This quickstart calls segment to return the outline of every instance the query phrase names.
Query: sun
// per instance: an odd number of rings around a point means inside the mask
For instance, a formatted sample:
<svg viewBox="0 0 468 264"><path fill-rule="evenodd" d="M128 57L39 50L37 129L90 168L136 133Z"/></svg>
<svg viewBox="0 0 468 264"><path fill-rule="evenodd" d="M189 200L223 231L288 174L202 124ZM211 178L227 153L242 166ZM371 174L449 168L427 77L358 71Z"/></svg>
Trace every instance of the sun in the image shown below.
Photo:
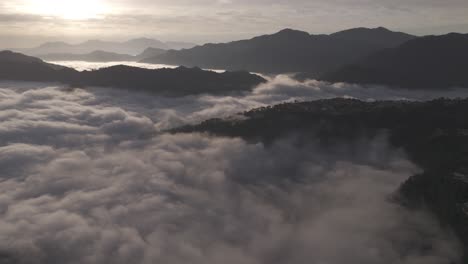
<svg viewBox="0 0 468 264"><path fill-rule="evenodd" d="M26 0L23 6L24 11L38 15L58 17L69 20L84 20L89 19L98 18L104 14L109 12L109 8L100 0Z"/></svg>

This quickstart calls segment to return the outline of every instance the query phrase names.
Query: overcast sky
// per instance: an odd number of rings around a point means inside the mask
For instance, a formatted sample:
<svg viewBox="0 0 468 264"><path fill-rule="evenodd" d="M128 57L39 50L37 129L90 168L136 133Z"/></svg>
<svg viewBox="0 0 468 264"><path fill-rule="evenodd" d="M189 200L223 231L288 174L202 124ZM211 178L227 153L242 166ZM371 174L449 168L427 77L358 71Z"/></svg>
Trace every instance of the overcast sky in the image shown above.
<svg viewBox="0 0 468 264"><path fill-rule="evenodd" d="M153 37L165 40L189 41L198 43L234 40L277 31L287 27L303 30L313 33L329 33L358 26L373 27L384 26L394 30L398 30L420 35L427 34L439 34L453 31L468 32L468 0L462 0L242 0L66 0L2 0L0 4L0 47L33 46L42 41L55 40L64 40L74 42L92 38L107 39L126 39L134 37Z"/></svg>

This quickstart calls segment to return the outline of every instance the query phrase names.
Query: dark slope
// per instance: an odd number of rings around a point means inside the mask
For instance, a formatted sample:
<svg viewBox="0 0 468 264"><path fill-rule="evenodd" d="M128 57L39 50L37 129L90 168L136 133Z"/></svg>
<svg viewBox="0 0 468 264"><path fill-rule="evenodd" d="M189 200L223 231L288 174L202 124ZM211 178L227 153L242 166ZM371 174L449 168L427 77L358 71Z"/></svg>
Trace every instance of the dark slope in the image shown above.
<svg viewBox="0 0 468 264"><path fill-rule="evenodd" d="M73 84L84 86L96 86L113 87L131 89L140 89L155 92L166 95L183 95L203 93L221 93L247 91L251 90L259 84L266 81L262 77L245 72L230 72L218 73L211 71L207 71L197 68L189 68L181 67L174 69L160 69L154 70L120 65L93 71L87 71L80 73L79 78L75 79Z"/></svg>
<svg viewBox="0 0 468 264"><path fill-rule="evenodd" d="M447 35L439 36L431 36L414 39L395 48L383 50L357 62L332 72L323 75L321 79L332 82L341 82L375 84L383 84L411 88L444 88L456 86L468 87L468 35L452 33Z"/></svg>
<svg viewBox="0 0 468 264"><path fill-rule="evenodd" d="M229 136L238 136L255 141L271 142L281 137L299 132L312 132L322 140L342 138L347 140L355 137L373 135L386 129L391 135L390 140L398 147L405 147L415 162L426 168L444 168L456 161L455 157L445 152L444 147L453 151L466 146L446 143L446 145L436 143L436 139L441 139L448 135L455 135L462 132L468 134L468 100L446 100L442 99L428 102L389 101L369 102L347 99L331 99L300 103L289 103L254 110L240 114L241 118L223 120L217 119L209 120L198 125L181 128L175 131L187 132L198 131ZM446 156L439 156L442 152Z"/></svg>
<svg viewBox="0 0 468 264"><path fill-rule="evenodd" d="M154 70L125 66L117 66L91 71L79 72L69 68L46 63L39 59L8 51L0 52L0 80L34 81L59 82L76 86L99 86L123 88L133 90L143 90L166 95L180 95L204 93L218 93L242 91L250 90L259 84L267 80L247 72L232 72L218 73L210 71L205 71L195 67L191 69L182 67L175 69L162 69Z"/></svg>
<svg viewBox="0 0 468 264"><path fill-rule="evenodd" d="M334 99L302 103L292 103L254 110L241 114L241 118L223 120L217 119L206 121L199 125L184 127L171 132L205 132L217 135L239 137L255 142L261 141L269 144L279 138L290 135L295 136L299 141L318 140L323 148L343 141L356 142L364 137L372 137L383 132L388 134L390 143L396 147L405 149L411 160L424 169L424 173L412 177L401 186L399 201L411 207L430 209L440 219L442 224L454 230L464 244L465 264L468 256L468 216L466 212L466 204L468 204L468 114L468 100L446 100L442 99L429 102L380 102L368 103L356 100Z"/></svg>
<svg viewBox="0 0 468 264"><path fill-rule="evenodd" d="M236 70L245 70L253 72L278 73L293 72L306 72L316 74L328 71L339 67L383 48L393 47L415 37L402 33L394 32L381 28L375 29L355 29L328 35L312 35L301 31L286 29L272 35L259 36L249 40L244 40L221 44L208 44L190 49L169 52L143 61L145 62L192 66L198 66L204 68L214 68Z"/></svg>
<svg viewBox="0 0 468 264"><path fill-rule="evenodd" d="M59 82L65 82L70 79L75 77L78 72L72 69L52 64L48 64L37 58L28 56L22 54L9 51L0 51L0 79L7 80L32 81Z"/></svg>

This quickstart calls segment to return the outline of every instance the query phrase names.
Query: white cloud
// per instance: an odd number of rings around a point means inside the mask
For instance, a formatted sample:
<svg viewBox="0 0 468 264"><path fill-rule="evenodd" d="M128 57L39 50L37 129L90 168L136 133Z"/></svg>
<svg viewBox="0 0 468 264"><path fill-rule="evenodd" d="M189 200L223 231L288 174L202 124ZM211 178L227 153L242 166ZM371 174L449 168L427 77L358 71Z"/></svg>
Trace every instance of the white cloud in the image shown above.
<svg viewBox="0 0 468 264"><path fill-rule="evenodd" d="M268 147L234 138L216 138L198 134L176 135L158 134L159 129L231 113L269 103L285 100L291 92L302 98L317 98L320 90L327 94L342 93L344 88L315 83L295 84L298 88L288 87L292 80L282 77L246 96L194 96L182 98L165 98L119 90L95 88L85 90L35 84L2 83L0 92L0 259L7 263L218 263L309 263L312 259L318 263L394 263L409 264L449 262L458 257L458 242L449 234L443 232L433 218L423 212L407 210L387 200L401 182L419 170L401 151L388 146L385 136L361 140L358 145L350 142L324 148L311 143L298 146L292 138L283 139ZM364 88L348 86L349 92L364 93ZM382 88L376 93L381 97L386 90Z"/></svg>

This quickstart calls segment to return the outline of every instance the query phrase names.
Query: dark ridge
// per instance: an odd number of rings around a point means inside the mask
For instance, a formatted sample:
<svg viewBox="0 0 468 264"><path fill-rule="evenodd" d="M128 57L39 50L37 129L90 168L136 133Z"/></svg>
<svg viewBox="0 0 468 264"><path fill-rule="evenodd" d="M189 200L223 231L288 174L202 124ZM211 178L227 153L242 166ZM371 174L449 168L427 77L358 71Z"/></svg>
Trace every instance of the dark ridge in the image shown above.
<svg viewBox="0 0 468 264"><path fill-rule="evenodd" d="M39 59L10 51L4 51L0 53L0 80L6 80L52 82L59 82L81 87L92 86L98 86L122 88L132 90L142 90L165 95L177 96L182 95L205 93L225 93L247 91L262 83L267 81L261 77L247 72L230 72L218 73L211 71L206 71L199 68L191 68L181 67L174 69L160 69L154 70L120 65L97 70L80 72L73 69L47 63Z"/></svg>
<svg viewBox="0 0 468 264"><path fill-rule="evenodd" d="M274 73L305 72L315 75L335 69L352 62L362 57L384 48L393 47L415 37L402 33L379 29L359 29L336 33L331 35L311 35L306 32L290 29L285 29L277 33L270 35L259 36L251 39L218 44L209 44L179 51L171 51L142 61L144 62L194 66L206 68L237 70L246 70L252 72Z"/></svg>
<svg viewBox="0 0 468 264"><path fill-rule="evenodd" d="M72 69L52 64L47 63L37 58L10 51L0 51L0 79L5 80L35 81L50 82L65 82L75 76L78 72Z"/></svg>
<svg viewBox="0 0 468 264"><path fill-rule="evenodd" d="M468 87L468 74L465 73L468 68L468 35L452 33L441 36L430 36L418 38L407 42L395 48L383 50L375 53L355 63L343 67L338 70L324 74L320 79L332 82L340 82L372 84L382 84L407 88L430 89L454 87Z"/></svg>
<svg viewBox="0 0 468 264"><path fill-rule="evenodd" d="M386 28L382 27L372 29L366 28L357 28L341 31L330 35L333 37L346 40L359 40L365 42L370 43L377 46L387 46L394 47L399 45L409 40L414 38L414 36L401 32L393 32Z"/></svg>

